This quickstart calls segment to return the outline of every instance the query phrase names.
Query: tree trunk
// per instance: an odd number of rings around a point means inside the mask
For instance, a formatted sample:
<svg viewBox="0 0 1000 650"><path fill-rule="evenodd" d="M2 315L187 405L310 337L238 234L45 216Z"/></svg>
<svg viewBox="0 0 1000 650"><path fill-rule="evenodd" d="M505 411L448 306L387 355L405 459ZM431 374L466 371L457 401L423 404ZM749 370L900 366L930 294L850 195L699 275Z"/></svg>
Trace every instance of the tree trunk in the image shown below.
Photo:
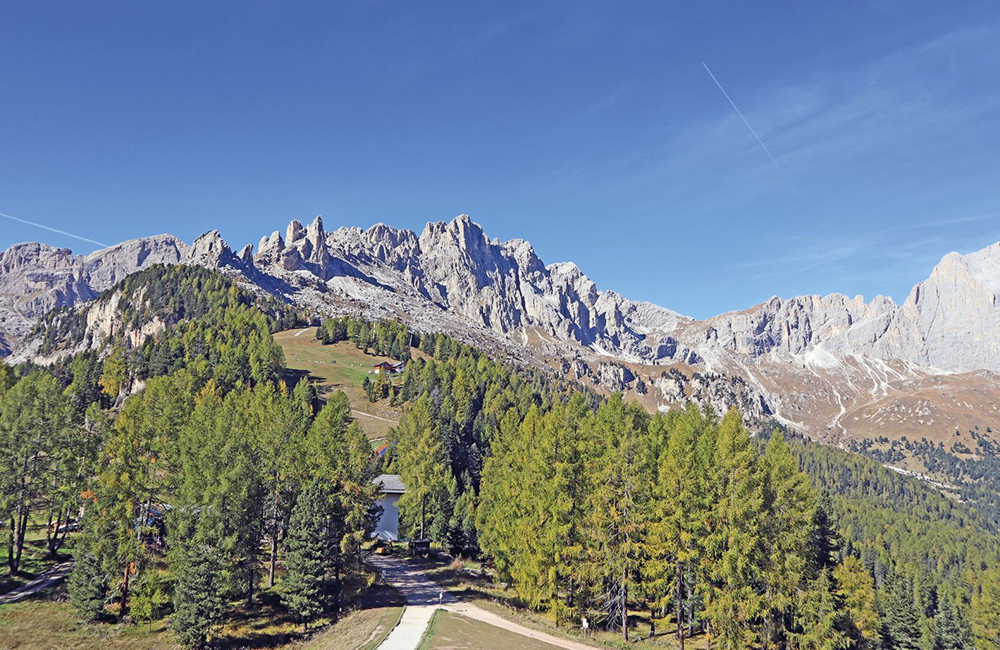
<svg viewBox="0 0 1000 650"><path fill-rule="evenodd" d="M24 542L28 520L29 510L26 504L23 507L19 505L19 522L15 542L14 575L19 572L23 550Z"/></svg>
<svg viewBox="0 0 1000 650"><path fill-rule="evenodd" d="M278 514L278 497L277 490L275 490L272 508L272 517L271 540L268 587L273 589L275 582L276 560L278 544L278 531L279 527Z"/></svg>
<svg viewBox="0 0 1000 650"><path fill-rule="evenodd" d="M628 642L628 633L627 629L628 621L627 605L628 593L624 574L622 577L622 601L621 605L622 609L622 637L625 642Z"/></svg>
<svg viewBox="0 0 1000 650"><path fill-rule="evenodd" d="M8 545L8 571L11 576L16 576L16 568L14 564L15 530L16 532L15 518L12 514L10 521L10 529Z"/></svg>
<svg viewBox="0 0 1000 650"><path fill-rule="evenodd" d="M426 510L425 503L425 498L421 498L421 512L420 535L420 539L425 539L424 533L425 527L425 514Z"/></svg>
<svg viewBox="0 0 1000 650"><path fill-rule="evenodd" d="M49 518L50 522L49 526L49 530L51 534L47 533L48 550L52 559L56 559L58 551L61 546L67 532L65 529L60 539L59 528L66 522L68 530L68 513L64 516L64 512L61 508L56 516L55 527L53 531L51 524L51 512Z"/></svg>
<svg viewBox="0 0 1000 650"><path fill-rule="evenodd" d="M53 510L51 506L50 507L48 513L46 529L46 545L51 555L52 552L53 540L53 526L52 528ZM58 529L58 521L57 525L56 532Z"/></svg>
<svg viewBox="0 0 1000 650"><path fill-rule="evenodd" d="M64 542L69 531L69 527L70 511L69 506L67 506L64 513L63 520L66 526L61 536L58 536L58 528L57 531L57 541L53 558L55 558Z"/></svg>
<svg viewBox="0 0 1000 650"><path fill-rule="evenodd" d="M679 563L677 571L676 598L676 611L677 633L679 641L679 649L684 650L685 644L685 639L683 621L683 600L682 596L683 578L684 573L683 564Z"/></svg>
<svg viewBox="0 0 1000 650"><path fill-rule="evenodd" d="M126 615L127 603L129 588L130 566L126 565L121 593L120 610L120 617L124 617Z"/></svg>
<svg viewBox="0 0 1000 650"><path fill-rule="evenodd" d="M268 586L269 588L273 588L275 583L276 559L277 551L277 536L276 523L275 528L272 532L270 555Z"/></svg>
<svg viewBox="0 0 1000 650"><path fill-rule="evenodd" d="M251 558L250 561L248 581L247 604L248 608L252 606L255 587L256 575L253 558ZM258 540L258 546L259 544L259 538Z"/></svg>

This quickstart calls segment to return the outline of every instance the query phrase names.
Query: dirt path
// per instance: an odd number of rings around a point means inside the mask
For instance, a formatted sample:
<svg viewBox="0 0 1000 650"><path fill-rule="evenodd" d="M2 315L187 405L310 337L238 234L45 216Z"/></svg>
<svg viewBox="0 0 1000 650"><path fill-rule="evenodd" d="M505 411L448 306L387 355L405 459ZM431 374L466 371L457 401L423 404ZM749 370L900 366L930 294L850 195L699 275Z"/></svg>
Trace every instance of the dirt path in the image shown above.
<svg viewBox="0 0 1000 650"><path fill-rule="evenodd" d="M393 420L378 416L355 409L350 409L353 414L371 418L385 422L393 424L398 424L398 420Z"/></svg>
<svg viewBox="0 0 1000 650"><path fill-rule="evenodd" d="M72 560L60 564L31 581L3 595L0 595L0 604L8 604L17 602L33 595L56 584L65 578L69 573L74 563Z"/></svg>
<svg viewBox="0 0 1000 650"><path fill-rule="evenodd" d="M505 630L568 650L595 650L595 646L587 645L532 629L514 622L474 605L459 601L438 585L423 576L419 570L398 559L382 556L373 556L369 562L378 569L385 571L387 580L405 596L407 605L400 623L385 639L377 650L415 650L435 611L440 608Z"/></svg>

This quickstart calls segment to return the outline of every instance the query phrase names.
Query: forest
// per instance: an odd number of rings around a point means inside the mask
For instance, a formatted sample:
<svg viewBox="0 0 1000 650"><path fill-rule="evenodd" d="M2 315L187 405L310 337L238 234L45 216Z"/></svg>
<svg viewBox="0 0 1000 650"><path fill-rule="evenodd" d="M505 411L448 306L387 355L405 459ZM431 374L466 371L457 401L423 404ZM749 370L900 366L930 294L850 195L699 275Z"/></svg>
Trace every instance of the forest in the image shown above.
<svg viewBox="0 0 1000 650"><path fill-rule="evenodd" d="M207 647L225 610L256 606L262 590L276 590L285 609L306 629L322 616L335 616L346 598L372 581L363 558L378 510L372 479L383 471L398 473L408 487L400 502L403 530L413 537L430 537L452 554L478 558L530 608L548 612L557 623L589 619L629 639L639 614L679 638L710 639L712 648L867 648L1000 648L1000 542L993 519L911 478L887 470L875 459L807 441L779 427L750 432L736 409L720 415L695 407L653 415L615 395L605 396L536 368L506 364L443 334L412 332L402 324L341 317L320 322L317 337L326 344L349 340L362 349L408 362L403 373L370 396L403 409L386 456L376 457L343 392L319 396L307 379L293 383L272 333L315 319L287 305L257 296L221 276L193 267L155 267L118 285L127 322L141 325L155 316L168 326L135 348L120 338L47 367L0 365L0 509L7 539L8 572L17 575L28 519L47 519L52 554L65 544L69 520L83 512L68 589L73 606L86 620L169 618L179 641L190 648ZM47 321L62 335L39 329L53 351L84 335L65 310Z"/></svg>

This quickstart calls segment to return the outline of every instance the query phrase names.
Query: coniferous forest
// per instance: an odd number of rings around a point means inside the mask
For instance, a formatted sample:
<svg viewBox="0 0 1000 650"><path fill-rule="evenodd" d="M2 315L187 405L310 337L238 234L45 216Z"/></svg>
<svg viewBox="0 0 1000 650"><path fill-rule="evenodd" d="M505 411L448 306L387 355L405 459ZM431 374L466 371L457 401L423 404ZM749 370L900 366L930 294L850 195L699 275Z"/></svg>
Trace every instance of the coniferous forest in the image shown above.
<svg viewBox="0 0 1000 650"><path fill-rule="evenodd" d="M452 554L477 558L528 607L549 613L555 622L572 625L585 617L629 640L638 615L683 641L709 639L712 648L877 649L1000 648L1000 542L994 517L915 479L887 470L874 458L812 443L778 426L750 432L738 411L714 413L693 407L653 415L615 395L604 396L539 369L508 365L442 334L412 332L400 323L341 318L323 321L273 299L263 299L219 275L196 267L155 267L124 280L99 301L119 291L124 321L138 327L155 318L166 327L137 347L115 338L96 351L77 352L48 367L0 365L0 495L9 573L18 574L29 519L49 521L47 545L54 557L65 543L69 521L83 511L67 590L74 608L88 620L169 618L179 641L192 648L210 645L217 622L231 607L254 607L262 589L277 588L282 607L306 629L320 616L335 616L347 599L368 583L363 557L378 513L374 476L398 472L407 488L400 503L404 533L432 539ZM360 349L407 362L403 372L367 396L402 409L386 455L376 456L343 391L319 397L306 378L293 383L273 332L313 322L322 343L350 340ZM60 310L38 325L46 350L75 349L87 330L77 311Z"/></svg>

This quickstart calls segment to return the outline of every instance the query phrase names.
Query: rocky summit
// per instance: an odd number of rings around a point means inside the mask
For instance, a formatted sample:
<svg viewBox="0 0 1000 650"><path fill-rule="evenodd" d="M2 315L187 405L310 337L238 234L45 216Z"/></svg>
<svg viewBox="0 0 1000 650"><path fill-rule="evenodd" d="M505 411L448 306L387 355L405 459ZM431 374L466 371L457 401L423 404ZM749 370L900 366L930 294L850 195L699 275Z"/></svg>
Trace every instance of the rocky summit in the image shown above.
<svg viewBox="0 0 1000 650"><path fill-rule="evenodd" d="M428 223L420 234L379 224L367 229L341 228L328 232L319 216L306 227L297 220L234 253L216 230L206 233L189 245L168 234L133 240L84 256L38 243L14 245L0 256L0 352L21 360L36 360L30 334L39 317L57 306L85 305L125 276L154 264L195 264L219 270L249 286L326 314L355 314L373 318L400 318L420 331L443 331L516 361L540 365L609 391L621 391L652 408L665 409L691 399L719 410L738 404L749 418L762 421L772 418L826 441L877 434L889 427L898 434L938 438L977 426L1000 425L1000 243L971 254L948 253L900 306L882 295L870 300L840 295L775 298L751 308L697 321L653 304L628 300L615 291L601 290L573 263L545 264L526 240L493 240L465 214L447 222Z"/></svg>

